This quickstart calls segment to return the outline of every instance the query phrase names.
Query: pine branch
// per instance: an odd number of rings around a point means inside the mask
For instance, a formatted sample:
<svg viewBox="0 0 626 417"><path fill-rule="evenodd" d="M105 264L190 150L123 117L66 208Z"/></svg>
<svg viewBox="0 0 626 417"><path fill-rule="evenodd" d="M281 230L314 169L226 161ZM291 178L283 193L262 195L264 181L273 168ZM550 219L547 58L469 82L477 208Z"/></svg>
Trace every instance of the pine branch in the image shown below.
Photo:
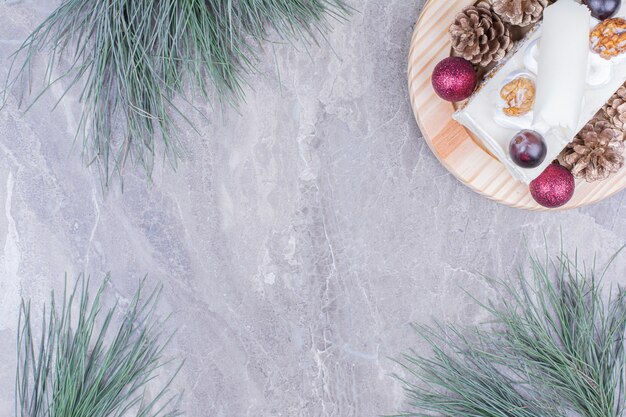
<svg viewBox="0 0 626 417"><path fill-rule="evenodd" d="M61 305L57 306L53 293L49 312L43 312L42 331L38 341L34 335L30 303L23 301L19 321L16 390L16 417L120 417L132 414L138 417L174 417L182 414L177 410L177 396L170 393L169 387L178 370L150 398L146 393L147 388L155 389L155 379L168 363L162 355L168 341L162 342L162 322L156 319L155 313L160 291L154 291L146 297L142 297L142 286L138 289L128 307L123 309L117 305L104 313L102 306L102 297L106 280L92 299L89 293L89 280L80 275L73 289L66 288ZM121 324L113 324L122 313Z"/></svg>
<svg viewBox="0 0 626 417"><path fill-rule="evenodd" d="M601 283L604 272L598 273L596 267L586 268L563 254L552 263L532 258L532 277L521 272L515 286L504 280L496 282L502 290L502 306L477 302L495 318L490 326L480 326L467 329L417 326L416 330L433 349L433 358L428 358L413 352L399 361L417 382L403 380L409 401L414 410L405 416L425 416L424 412L443 415L533 417L576 415L587 417L620 417L624 414L625 352L624 339L626 332L626 293L619 287L616 296L604 297Z"/></svg>
<svg viewBox="0 0 626 417"><path fill-rule="evenodd" d="M518 289L502 283L504 290L503 298L512 300L499 309L490 305L489 310L503 326L504 331L494 334L490 341L496 348L494 358L504 365L526 375L534 385L560 399L566 407L585 417L609 417L621 415L624 405L620 393L622 388L624 365L624 337L626 330L626 303L624 291L619 287L617 297L604 298L602 294L601 279L595 268L581 268L576 261L564 255L555 261L552 269L548 263L540 263L538 259L533 259L531 280L521 276ZM554 274L549 275L550 268Z"/></svg>
<svg viewBox="0 0 626 417"><path fill-rule="evenodd" d="M83 145L83 155L88 163L97 165L105 186L113 173L120 173L128 160L143 167L147 176L151 174L158 148L163 149L163 157L175 165L181 151L175 121L177 116L191 125L190 121L172 102L177 96L191 102L185 95L185 86L192 86L192 96L199 95L209 102L214 91L220 101L235 104L243 95L244 75L254 70L257 49L274 33L284 40L314 40L316 34L323 34L328 28L328 19L342 20L349 11L342 0L116 0L65 0L25 41L13 57L2 101L6 102L8 93L14 86L30 86L33 60L42 52L49 53L42 91L36 95L35 102L53 83L62 82L68 91L75 86L81 89L80 99L83 109L77 134Z"/></svg>
<svg viewBox="0 0 626 417"><path fill-rule="evenodd" d="M488 348L466 338L459 329L453 327L445 328L441 326L431 327L414 325L414 328L433 350L433 357L427 359L414 351L404 356L400 363L418 382L413 382L400 378L405 386L405 391L410 404L415 411L405 413L401 416L422 417L435 415L452 416L513 417L564 417L563 411L537 398L527 391L522 383L491 361L487 352Z"/></svg>

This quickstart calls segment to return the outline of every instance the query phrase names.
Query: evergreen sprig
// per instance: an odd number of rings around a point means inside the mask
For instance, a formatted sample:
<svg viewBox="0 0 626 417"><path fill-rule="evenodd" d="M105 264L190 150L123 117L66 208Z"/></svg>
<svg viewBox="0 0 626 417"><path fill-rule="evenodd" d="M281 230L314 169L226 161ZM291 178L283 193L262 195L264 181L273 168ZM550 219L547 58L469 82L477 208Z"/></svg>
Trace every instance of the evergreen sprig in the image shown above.
<svg viewBox="0 0 626 417"><path fill-rule="evenodd" d="M244 75L254 69L257 49L275 33L282 40L304 39L311 40L327 29L328 19L343 19L349 10L341 0L65 0L27 39L14 55L4 92L5 103L9 89L15 86L30 86L33 60L41 51L49 54L42 90L36 98L54 83L62 81L68 90L78 85L83 109L77 134L83 145L83 153L88 163L96 163L106 185L114 171L119 173L128 159L143 167L149 178L158 146L174 166L180 152L175 118L191 122L173 103L176 96L191 101L196 94L209 101L214 93L220 101L235 103L243 96Z"/></svg>
<svg viewBox="0 0 626 417"><path fill-rule="evenodd" d="M163 340L162 322L154 316L160 293L157 289L144 298L141 286L124 309L117 305L105 312L101 303L106 280L91 299L89 291L89 280L81 275L72 290L66 286L61 306L57 305L53 293L49 310L43 313L40 336L35 336L30 302L22 302L19 322L17 344L16 417L119 417L131 415L138 417L174 417L182 414L176 409L178 396L170 393L170 385L178 369L159 388L155 380L169 361L164 359L163 352L169 338ZM151 397L145 393L148 387L153 391Z"/></svg>
<svg viewBox="0 0 626 417"><path fill-rule="evenodd" d="M531 277L521 271L514 284L503 280L496 281L502 291L499 304L478 302L494 319L489 325L462 329L454 326L416 326L416 330L433 350L433 357L425 357L415 352L405 355L399 362L416 381L402 380L412 409L404 416L453 415L484 417L536 417L576 415L586 417L622 417L626 411L624 398L626 349L624 343L626 332L626 292L619 286L616 295L605 295L601 282L606 270L580 265L576 259L562 254L554 261L531 258Z"/></svg>
<svg viewBox="0 0 626 417"><path fill-rule="evenodd" d="M562 410L547 403L531 400L532 393L526 393L512 374L499 367L486 353L489 348L468 340L458 328L438 326L434 327L414 325L416 331L433 350L433 356L429 358L419 355L415 350L405 355L399 363L418 381L414 382L400 378L404 384L408 400L415 410L401 415L425 417L433 414L446 416L521 417L564 417Z"/></svg>
<svg viewBox="0 0 626 417"><path fill-rule="evenodd" d="M619 287L616 295L603 296L601 282L604 271L598 272L596 268L581 268L575 260L562 255L555 266L554 272L550 278L547 264L532 259L532 280L520 279L517 289L503 282L505 302L502 307L489 306L488 310L504 328L489 339L493 343L494 360L527 377L529 381L542 392L553 393L553 397L560 399L564 406L582 416L591 417L604 417L621 416L624 409L622 394L625 352L624 343L626 328L626 293Z"/></svg>

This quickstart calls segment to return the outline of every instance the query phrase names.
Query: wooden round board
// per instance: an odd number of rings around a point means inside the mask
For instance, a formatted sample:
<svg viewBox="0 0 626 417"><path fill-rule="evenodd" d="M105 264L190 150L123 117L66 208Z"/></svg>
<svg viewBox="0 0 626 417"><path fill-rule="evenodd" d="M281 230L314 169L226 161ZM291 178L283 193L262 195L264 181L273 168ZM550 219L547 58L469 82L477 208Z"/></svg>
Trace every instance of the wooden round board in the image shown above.
<svg viewBox="0 0 626 417"><path fill-rule="evenodd" d="M427 143L440 162L459 180L477 192L489 198L509 206L531 210L546 210L533 200L526 184L513 178L502 163L488 153L469 133L466 129L451 118L455 110L453 104L441 100L435 93L431 84L431 74L436 64L442 59L450 55L451 43L448 33L448 29L456 15L461 9L475 2L475 0L428 0L413 33L408 62L408 77L411 102L418 125ZM567 209L580 207L600 201L626 188L626 168L604 181L592 183L577 180L575 194L571 201L560 209Z"/></svg>

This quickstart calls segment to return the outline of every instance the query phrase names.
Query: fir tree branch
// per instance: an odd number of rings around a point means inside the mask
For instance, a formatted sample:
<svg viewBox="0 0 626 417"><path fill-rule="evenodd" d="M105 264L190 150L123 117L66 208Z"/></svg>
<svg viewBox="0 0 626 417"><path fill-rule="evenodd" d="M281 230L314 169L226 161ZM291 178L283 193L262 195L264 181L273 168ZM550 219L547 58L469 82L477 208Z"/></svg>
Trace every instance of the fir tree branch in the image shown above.
<svg viewBox="0 0 626 417"><path fill-rule="evenodd" d="M9 91L18 86L31 86L32 64L39 53L47 53L48 57L42 90L35 97L35 102L53 83L62 82L67 93L73 86L78 86L83 109L76 137L82 142L84 157L89 164L96 163L105 186L114 172L120 173L128 159L143 167L149 178L159 148L174 167L181 151L175 121L178 117L191 124L190 120L172 103L177 96L191 102L185 94L185 86L191 86L191 97L199 95L209 102L214 91L221 102L236 103L243 95L244 75L254 70L257 49L273 34L284 40L302 39L314 41L315 35L327 32L329 19L342 20L349 10L342 0L113 0L66 0L29 36L14 55L1 102L6 103Z"/></svg>
<svg viewBox="0 0 626 417"><path fill-rule="evenodd" d="M42 330L38 341L34 333L30 302L22 302L17 340L16 417L120 417L132 414L138 417L174 417L182 414L177 409L178 395L170 394L170 386L180 367L169 378L150 398L145 392L148 387L157 388L156 379L168 363L163 354L169 337L163 343L162 322L155 317L160 291L154 291L145 298L142 294L143 283L135 294L128 307L123 309L117 305L107 311L103 311L102 298L106 280L92 298L89 292L89 280L81 275L72 290L66 287L61 306L57 305L53 293L49 311L44 311L41 324Z"/></svg>
<svg viewBox="0 0 626 417"><path fill-rule="evenodd" d="M439 415L535 417L577 415L588 417L621 417L624 412L626 310L626 294L622 288L617 288L617 295L605 296L601 282L606 270L600 272L594 267L588 268L563 254L553 262L531 258L531 277L521 272L514 285L506 280L495 281L502 290L499 304L483 304L476 300L494 319L490 325L463 329L453 326L447 328L416 326L418 332L432 348L434 357L428 358L412 352L399 361L417 382L402 380L413 410L403 415L410 416Z"/></svg>

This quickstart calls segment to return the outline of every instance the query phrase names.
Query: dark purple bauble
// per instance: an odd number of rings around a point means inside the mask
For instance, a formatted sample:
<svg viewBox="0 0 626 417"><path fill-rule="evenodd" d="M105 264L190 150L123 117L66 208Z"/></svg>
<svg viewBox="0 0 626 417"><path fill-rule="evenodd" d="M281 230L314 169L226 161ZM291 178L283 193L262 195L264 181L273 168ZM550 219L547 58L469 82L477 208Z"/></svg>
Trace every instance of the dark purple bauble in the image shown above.
<svg viewBox="0 0 626 417"><path fill-rule="evenodd" d="M543 138L539 133L531 130L522 130L512 138L509 148L511 159L519 166L523 168L534 168L539 166L545 159L547 152L547 147Z"/></svg>
<svg viewBox="0 0 626 417"><path fill-rule="evenodd" d="M452 102L461 101L470 97L473 93L477 84L477 76L473 66L470 62L460 57L448 57L438 63L433 72L432 77L432 84L435 91L442 99Z"/></svg>
<svg viewBox="0 0 626 417"><path fill-rule="evenodd" d="M562 206L571 200L575 190L575 181L573 176L570 171L556 163L549 165L543 173L530 183L530 190L531 194L537 203L548 208L556 208Z"/></svg>
<svg viewBox="0 0 626 417"><path fill-rule="evenodd" d="M600 20L605 20L612 17L617 13L621 6L621 0L583 0L583 4L587 5L591 12L592 16Z"/></svg>

